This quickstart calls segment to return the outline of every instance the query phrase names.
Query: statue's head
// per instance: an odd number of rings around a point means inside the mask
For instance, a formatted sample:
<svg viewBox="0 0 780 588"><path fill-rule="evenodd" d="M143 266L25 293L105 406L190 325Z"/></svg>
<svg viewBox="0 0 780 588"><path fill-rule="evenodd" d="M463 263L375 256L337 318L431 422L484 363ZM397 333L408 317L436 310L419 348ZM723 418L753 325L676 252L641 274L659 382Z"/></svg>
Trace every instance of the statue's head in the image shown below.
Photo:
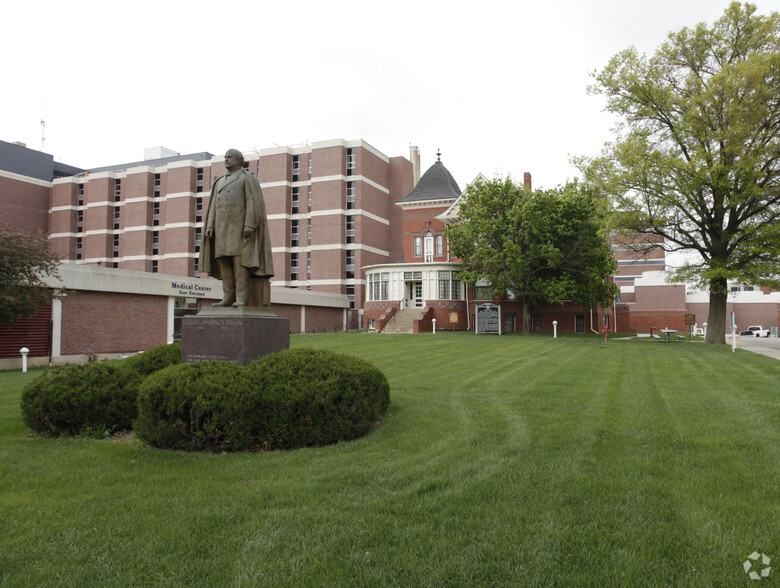
<svg viewBox="0 0 780 588"><path fill-rule="evenodd" d="M225 154L225 163L226 167L229 171L233 171L240 168L244 166L244 158L243 154L239 151L235 149L228 149Z"/></svg>

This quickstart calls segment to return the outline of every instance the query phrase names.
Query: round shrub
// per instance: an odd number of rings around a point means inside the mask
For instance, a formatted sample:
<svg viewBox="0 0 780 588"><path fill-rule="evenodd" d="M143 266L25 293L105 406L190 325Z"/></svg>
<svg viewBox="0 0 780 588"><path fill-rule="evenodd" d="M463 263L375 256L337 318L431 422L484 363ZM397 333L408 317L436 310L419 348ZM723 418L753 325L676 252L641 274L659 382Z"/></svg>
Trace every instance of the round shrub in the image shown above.
<svg viewBox="0 0 780 588"><path fill-rule="evenodd" d="M126 364L131 369L145 376L162 369L171 365L176 365L181 363L181 343L174 343L170 344L163 344L127 358L123 360Z"/></svg>
<svg viewBox="0 0 780 588"><path fill-rule="evenodd" d="M65 366L48 370L25 387L22 393L21 406L23 419L26 425L38 433L61 436L77 434L83 430L113 432L129 429L136 414L136 401L138 386L142 378L140 374L127 368L121 361L107 362Z"/></svg>
<svg viewBox="0 0 780 588"><path fill-rule="evenodd" d="M255 409L252 414L250 426L258 444L264 449L293 448L329 444L357 438L366 434L374 423L380 420L389 405L389 386L383 373L371 364L353 356L318 350L295 349L265 356L246 366L243 374L249 387L255 389Z"/></svg>
<svg viewBox="0 0 780 588"><path fill-rule="evenodd" d="M189 450L236 451L249 449L252 441L244 421L251 408L241 375L241 367L232 363L212 360L204 362L174 365L159 371L147 377L138 396L138 415L134 428L137 436L158 448Z"/></svg>
<svg viewBox="0 0 780 588"><path fill-rule="evenodd" d="M135 434L155 447L188 450L227 451L251 451L323 445L356 438L366 434L374 423L380 420L389 403L389 386L383 374L369 363L351 356L316 350L289 350L265 356L243 368L232 363L213 361L172 366L155 373L144 381L138 399L138 417L135 423Z"/></svg>

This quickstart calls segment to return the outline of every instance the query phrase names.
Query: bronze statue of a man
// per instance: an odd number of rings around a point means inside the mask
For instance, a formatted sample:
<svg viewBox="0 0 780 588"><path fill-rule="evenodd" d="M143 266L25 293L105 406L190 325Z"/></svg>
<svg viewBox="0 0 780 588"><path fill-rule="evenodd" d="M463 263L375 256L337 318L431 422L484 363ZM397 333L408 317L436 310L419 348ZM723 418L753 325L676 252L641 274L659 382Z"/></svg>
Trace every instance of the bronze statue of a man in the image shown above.
<svg viewBox="0 0 780 588"><path fill-rule="evenodd" d="M216 178L212 186L204 224L204 237L200 253L199 270L223 281L224 298L213 306L254 307L267 309L270 305L270 279L273 275L273 262L264 201L259 183L255 176L243 169L244 157L240 151L229 149L224 156L227 173Z"/></svg>

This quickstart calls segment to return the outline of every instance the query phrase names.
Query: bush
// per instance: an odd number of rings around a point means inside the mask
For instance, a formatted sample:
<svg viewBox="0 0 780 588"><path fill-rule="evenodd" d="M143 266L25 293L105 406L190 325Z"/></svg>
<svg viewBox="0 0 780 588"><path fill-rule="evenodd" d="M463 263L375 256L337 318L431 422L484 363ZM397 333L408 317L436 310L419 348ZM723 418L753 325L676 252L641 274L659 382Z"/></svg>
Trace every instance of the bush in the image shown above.
<svg viewBox="0 0 780 588"><path fill-rule="evenodd" d="M138 386L143 377L118 361L66 366L46 371L23 389L21 402L22 414L25 424L38 433L61 436L79 434L82 430L115 432L130 428L136 413L136 402Z"/></svg>
<svg viewBox="0 0 780 588"><path fill-rule="evenodd" d="M373 423L379 421L389 405L389 386L383 373L367 362L356 357L324 351L299 349L268 355L248 365L243 372L248 386L257 389L256 408L253 412L251 427L259 445L267 449L300 447L329 444L357 438L366 434Z"/></svg>
<svg viewBox="0 0 780 588"><path fill-rule="evenodd" d="M356 438L366 434L387 409L389 402L389 386L383 374L369 363L351 356L312 350L288 350L261 358L243 368L230 363L212 361L168 367L150 376L145 381L138 399L138 418L135 424L135 434L157 448L220 451L249 451L323 445Z"/></svg>
<svg viewBox="0 0 780 588"><path fill-rule="evenodd" d="M127 358L123 361L133 370L145 376L172 365L176 365L181 363L181 343L174 343L170 344L163 344Z"/></svg>
<svg viewBox="0 0 780 588"><path fill-rule="evenodd" d="M181 344L159 345L127 359L74 366L65 366L49 370L28 385L23 392L21 405L24 423L38 433L53 435L81 435L93 438L101 438L122 430L129 429L137 415L137 397L140 384L147 375L168 366L181 363Z"/></svg>
<svg viewBox="0 0 780 588"><path fill-rule="evenodd" d="M212 360L207 362L175 365L150 375L145 381L138 398L138 417L134 426L137 436L152 445L160 448L190 450L235 451L248 449L251 443L242 419L251 410L242 391L244 384L240 377L241 367L232 363Z"/></svg>

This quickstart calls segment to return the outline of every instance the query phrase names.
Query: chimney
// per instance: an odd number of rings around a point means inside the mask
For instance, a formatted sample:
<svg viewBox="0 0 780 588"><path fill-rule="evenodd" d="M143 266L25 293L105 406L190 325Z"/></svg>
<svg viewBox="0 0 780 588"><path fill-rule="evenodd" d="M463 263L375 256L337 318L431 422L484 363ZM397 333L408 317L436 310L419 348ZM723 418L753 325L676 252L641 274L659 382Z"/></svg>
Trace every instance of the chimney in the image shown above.
<svg viewBox="0 0 780 588"><path fill-rule="evenodd" d="M413 186L417 187L416 186L419 180L420 176L420 155L419 150L417 146L410 146L410 158L413 168Z"/></svg>
<svg viewBox="0 0 780 588"><path fill-rule="evenodd" d="M524 183L525 187L528 191L532 191L532 186L531 173L529 172L525 172L524 175Z"/></svg>

